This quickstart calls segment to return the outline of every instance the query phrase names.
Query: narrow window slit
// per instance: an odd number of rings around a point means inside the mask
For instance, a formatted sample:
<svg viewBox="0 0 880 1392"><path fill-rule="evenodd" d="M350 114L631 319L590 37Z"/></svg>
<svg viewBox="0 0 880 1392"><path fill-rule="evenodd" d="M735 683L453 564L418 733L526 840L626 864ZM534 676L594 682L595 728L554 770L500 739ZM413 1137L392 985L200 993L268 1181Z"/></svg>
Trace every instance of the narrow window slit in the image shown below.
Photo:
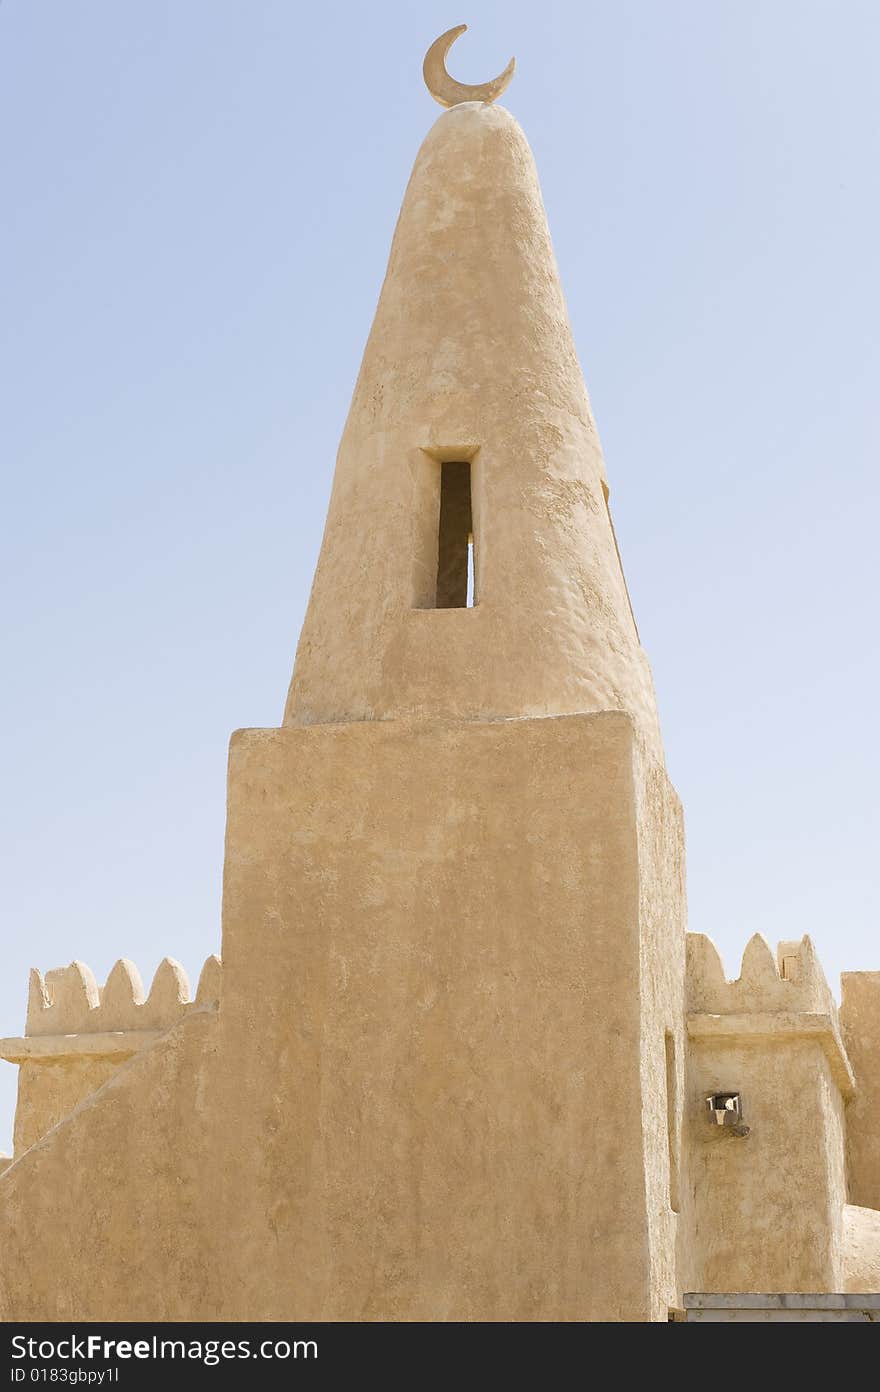
<svg viewBox="0 0 880 1392"><path fill-rule="evenodd" d="M471 467L469 462L452 461L441 463L441 479L436 596L436 608L472 607L475 602L474 583L475 565L471 492Z"/></svg>

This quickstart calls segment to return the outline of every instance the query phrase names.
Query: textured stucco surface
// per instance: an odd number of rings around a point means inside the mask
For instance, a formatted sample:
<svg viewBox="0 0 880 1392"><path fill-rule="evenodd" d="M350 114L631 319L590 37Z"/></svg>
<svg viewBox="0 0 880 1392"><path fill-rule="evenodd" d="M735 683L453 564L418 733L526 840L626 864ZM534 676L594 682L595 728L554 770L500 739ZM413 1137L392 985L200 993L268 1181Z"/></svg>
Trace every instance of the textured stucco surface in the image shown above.
<svg viewBox="0 0 880 1392"><path fill-rule="evenodd" d="M112 1059L64 1059L57 1061L22 1064L19 1070L18 1093L15 1119L14 1152L16 1158L66 1116L81 1102L108 1080L119 1064Z"/></svg>
<svg viewBox="0 0 880 1392"><path fill-rule="evenodd" d="M850 1292L880 1292L880 1210L847 1204L844 1210L843 1290Z"/></svg>
<svg viewBox="0 0 880 1392"><path fill-rule="evenodd" d="M220 1305L215 1285L223 1269L213 1245L218 1232L217 1209L211 1193L217 1178L208 1082L218 1017L208 1011L190 1016L159 1041L118 1068L104 1086L26 1152L3 1176L0 1194L0 1317L11 1320L153 1320L216 1317Z"/></svg>
<svg viewBox="0 0 880 1392"><path fill-rule="evenodd" d="M15 1156L19 1156L107 1081L118 1067L190 1013L218 1007L221 983L220 958L211 956L203 967L194 999L190 999L189 981L181 964L167 957L158 966L150 991L146 994L136 965L127 959L118 960L101 987L88 966L80 961L47 972L45 978L35 968L30 975L25 1037L0 1039L0 1057L20 1064L15 1125Z"/></svg>
<svg viewBox="0 0 880 1392"><path fill-rule="evenodd" d="M385 280L341 444L321 553L295 666L284 723L307 724L413 716L448 716L474 719L627 709L658 756L660 743L650 672L635 629L604 497L604 464L569 325L531 151L514 117L499 107L467 102L440 116L419 151L397 226ZM471 609L432 610L436 580L440 459L472 458L477 604Z"/></svg>
<svg viewBox="0 0 880 1392"><path fill-rule="evenodd" d="M222 961L209 958L193 1001L180 965L166 958L146 996L135 967L122 958L101 988L82 962L32 977L26 1039L0 1039L0 1056L22 1062L15 1163L0 1156L0 1317L22 1319L665 1320L686 1289L721 1292L873 1291L880 1285L880 1211L877 1115L880 1111L880 972L846 976L840 1018L810 943L749 941L738 979L729 982L710 939L685 933L682 812L664 770L650 675L635 629L611 524L602 456L572 341L531 155L517 123L502 109L466 102L438 120L417 156L338 458L328 520L282 729L238 731L230 748ZM469 463L477 600L472 608L435 608L441 466ZM742 1094L749 1136L711 1126L704 1098L718 1089ZM467 522L449 542L465 554Z"/></svg>
<svg viewBox="0 0 880 1392"><path fill-rule="evenodd" d="M716 947L706 935L691 933L686 936L688 1031L686 1129L688 1187L693 1206L681 1259L686 1289L707 1291L800 1292L843 1290L853 1226L845 1217L848 1190L846 1156L847 1130L860 1095L859 1078L852 1065L844 1011L839 1013L810 939L780 942L775 953L759 934L748 940L738 978L728 981ZM706 1105L707 1095L718 1092L739 1092L749 1135L739 1136L712 1123ZM876 1238L869 1226L858 1238L863 1266ZM851 1026L858 1016L850 1009Z"/></svg>
<svg viewBox="0 0 880 1392"><path fill-rule="evenodd" d="M689 1041L686 1116L689 1175L693 1193L694 1213L685 1284L687 1289L722 1292L751 1291L781 1292L832 1291L841 1289L841 1224L845 1199L843 1101L820 1043L814 1040L765 1038ZM741 1138L710 1123L704 1097L719 1090L740 1092L750 1135Z"/></svg>
<svg viewBox="0 0 880 1392"><path fill-rule="evenodd" d="M680 808L661 769L643 755L626 715L612 714L478 724L402 722L240 732L231 747L223 949L223 1007L195 1012L130 1061L22 1156L3 1178L0 1237L6 1318L661 1319L677 1296L665 1101L641 1103L642 1088L664 1089L664 1031L681 1020L682 890ZM27 1235L41 1226L67 1234L65 1248L50 1255Z"/></svg>
<svg viewBox="0 0 880 1392"><path fill-rule="evenodd" d="M650 1287L653 1319L666 1320L669 1308L675 1306L680 1286L677 1248L690 1222L690 1200L682 1180L683 1165L682 1118L684 1099L686 1037L684 1027L685 945L686 933L684 834L681 807L663 768L649 759L637 758L635 792L640 857L639 870L641 934L639 987L641 1020L639 1083L643 1125L645 1186L647 1199ZM667 1078L667 1034L671 1041L673 1066Z"/></svg>
<svg viewBox="0 0 880 1392"><path fill-rule="evenodd" d="M880 1209L880 971L844 973L841 978L841 1024L857 1084L856 1092L847 1109L847 1153L850 1200L856 1206Z"/></svg>
<svg viewBox="0 0 880 1392"><path fill-rule="evenodd" d="M662 1044L675 990L653 956L681 928L680 869L657 876L645 840L665 840L669 861L680 855L679 807L661 774L644 794L629 718L613 714L484 724L392 722L239 733L231 749L224 915L222 1049L238 1061L223 1111L239 1117L252 1184L230 1210L232 1247L243 1255L236 1311L335 1319L636 1319L649 1317L667 1297L674 1240L671 1215L647 1215L646 1163L666 1172L666 1146L656 1144L659 1117L642 1112L641 1033ZM221 1169L235 1182L232 1157Z"/></svg>

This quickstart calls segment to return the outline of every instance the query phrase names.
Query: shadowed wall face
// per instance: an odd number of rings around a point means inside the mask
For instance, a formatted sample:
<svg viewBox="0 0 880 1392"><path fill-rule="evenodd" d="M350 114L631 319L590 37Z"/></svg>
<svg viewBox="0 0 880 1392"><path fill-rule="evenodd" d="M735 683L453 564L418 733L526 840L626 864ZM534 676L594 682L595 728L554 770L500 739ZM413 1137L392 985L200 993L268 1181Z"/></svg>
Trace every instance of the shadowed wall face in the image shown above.
<svg viewBox="0 0 880 1392"><path fill-rule="evenodd" d="M880 1143L878 1139L878 1116L880 1112L880 972L848 972L841 975L841 1019L847 1050L855 1073L856 1093L849 1103L847 1114L849 1196L851 1204L880 1209Z"/></svg>
<svg viewBox="0 0 880 1392"><path fill-rule="evenodd" d="M473 529L471 495L470 462L443 462L441 469L436 608L460 608L468 606L469 549L473 541Z"/></svg>

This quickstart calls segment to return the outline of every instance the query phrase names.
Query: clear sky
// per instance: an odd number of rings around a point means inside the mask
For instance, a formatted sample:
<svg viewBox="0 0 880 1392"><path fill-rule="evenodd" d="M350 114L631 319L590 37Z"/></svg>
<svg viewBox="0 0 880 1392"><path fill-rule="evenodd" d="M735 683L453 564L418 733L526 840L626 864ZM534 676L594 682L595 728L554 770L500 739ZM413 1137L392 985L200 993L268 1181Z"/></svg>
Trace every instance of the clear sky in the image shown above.
<svg viewBox="0 0 880 1392"><path fill-rule="evenodd" d="M218 950L226 743L234 727L278 725L323 525L334 459L411 161L438 109L421 83L422 54L441 30L467 20L449 67L463 81L486 81L515 53L519 69L503 103L521 120L535 153L578 346L605 448L616 526L642 638L653 664L670 771L687 814L690 925L716 939L733 976L747 936L814 937L828 972L878 967L877 597L880 135L877 94L880 7L875 0L541 0L307 5L286 0L6 0L0 6L0 141L3 195L0 441L3 461L2 912L1 1035L22 1032L28 971L85 959L102 980L118 955L135 959L147 983L163 954L177 956L194 979L206 954ZM0 1063L0 1145L10 1148L15 1069Z"/></svg>

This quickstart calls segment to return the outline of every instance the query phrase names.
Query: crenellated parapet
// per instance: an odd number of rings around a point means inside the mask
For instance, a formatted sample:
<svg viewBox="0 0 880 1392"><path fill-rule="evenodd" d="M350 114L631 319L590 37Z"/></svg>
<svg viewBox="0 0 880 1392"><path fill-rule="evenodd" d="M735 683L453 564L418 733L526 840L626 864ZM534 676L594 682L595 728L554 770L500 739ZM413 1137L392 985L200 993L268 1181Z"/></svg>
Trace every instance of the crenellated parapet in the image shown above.
<svg viewBox="0 0 880 1392"><path fill-rule="evenodd" d="M842 1095L849 1098L854 1088L854 1078L842 1037L837 1007L810 938L780 941L776 954L760 934L754 934L744 950L739 977L728 981L721 958L712 940L703 934L687 933L687 985L688 1033L691 1038L717 1041L719 1045L747 1041L770 1044L794 1038L813 1039L822 1046Z"/></svg>
<svg viewBox="0 0 880 1392"><path fill-rule="evenodd" d="M20 1063L85 1057L124 1058L141 1049L194 1011L214 1010L219 1006L222 967L219 957L211 955L204 964L194 998L183 966L172 958L164 957L146 994L137 968L128 958L117 961L102 987L86 964L76 960L66 967L49 970L44 975L34 968L30 975L25 1037L0 1040L0 1058Z"/></svg>
<svg viewBox="0 0 880 1392"><path fill-rule="evenodd" d="M735 980L728 980L719 952L710 938L703 934L687 933L687 998L689 1011L725 1014L780 1011L836 1014L836 1005L811 939L806 935L799 941L784 941L779 944L775 955L763 935L753 934L743 953L740 974Z"/></svg>
<svg viewBox="0 0 880 1392"><path fill-rule="evenodd" d="M80 961L44 973L31 970L25 1036L0 1040L0 1057L20 1066L15 1128L15 1156L23 1153L105 1083L120 1065L148 1048L192 1013L216 1012L220 1001L221 961L213 955L204 964L194 998L183 966L169 957L160 963L147 993L136 966L128 959L118 960L101 987L90 968Z"/></svg>
<svg viewBox="0 0 880 1392"><path fill-rule="evenodd" d="M76 960L66 967L47 971L44 977L36 968L31 970L25 1034L29 1036L169 1029L191 1010L218 1006L222 965L218 956L210 956L204 964L195 995L191 998L189 981L182 965L171 957L164 958L156 971L148 995L144 990L140 974L134 963L125 958L118 960L101 988L89 966Z"/></svg>

